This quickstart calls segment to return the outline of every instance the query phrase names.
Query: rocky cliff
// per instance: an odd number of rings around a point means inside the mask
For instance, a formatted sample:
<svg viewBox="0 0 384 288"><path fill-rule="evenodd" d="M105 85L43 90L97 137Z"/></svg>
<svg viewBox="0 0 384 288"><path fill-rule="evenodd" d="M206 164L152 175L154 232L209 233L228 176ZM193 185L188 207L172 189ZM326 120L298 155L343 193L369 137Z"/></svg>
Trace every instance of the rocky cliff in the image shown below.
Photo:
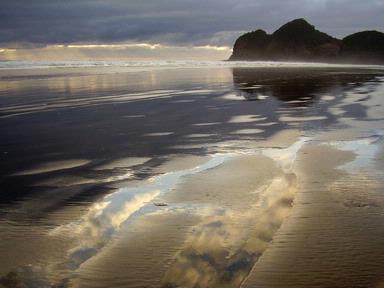
<svg viewBox="0 0 384 288"><path fill-rule="evenodd" d="M296 19L282 26L272 34L268 34L262 30L258 30L244 34L236 40L230 60L267 61L310 61L341 62L378 63L384 63L384 33L373 31L367 31L358 33L348 36L342 40L337 39L320 31L303 19Z"/></svg>

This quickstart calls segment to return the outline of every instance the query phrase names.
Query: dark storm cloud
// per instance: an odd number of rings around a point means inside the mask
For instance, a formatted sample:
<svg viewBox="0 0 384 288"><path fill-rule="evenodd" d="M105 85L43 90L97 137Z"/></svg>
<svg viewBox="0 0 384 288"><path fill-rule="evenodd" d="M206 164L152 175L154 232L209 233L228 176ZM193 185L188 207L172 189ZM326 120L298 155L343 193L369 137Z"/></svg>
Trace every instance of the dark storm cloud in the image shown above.
<svg viewBox="0 0 384 288"><path fill-rule="evenodd" d="M113 42L126 41L157 42L165 44L182 45L231 45L235 39L240 33L258 28L262 28L271 32L287 21L300 17L304 17L320 29L333 35L342 37L349 33L366 29L376 29L383 30L384 1L380 0L267 0L128 0L68 0L64 1L58 0L2 0L0 12L0 42L3 46L10 43L16 43L51 44L81 42Z"/></svg>

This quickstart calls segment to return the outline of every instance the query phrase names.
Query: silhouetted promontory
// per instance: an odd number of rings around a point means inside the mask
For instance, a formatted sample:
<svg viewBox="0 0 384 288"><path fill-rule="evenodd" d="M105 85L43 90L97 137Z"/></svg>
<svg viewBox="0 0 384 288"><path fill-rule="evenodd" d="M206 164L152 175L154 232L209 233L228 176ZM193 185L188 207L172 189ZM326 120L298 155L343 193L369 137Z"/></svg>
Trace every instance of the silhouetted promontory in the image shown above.
<svg viewBox="0 0 384 288"><path fill-rule="evenodd" d="M304 19L297 19L287 23L281 27L272 34L268 34L262 30L258 30L244 34L237 39L234 45L233 52L229 60L264 61L296 61L319 62L384 64L384 33L376 31L369 31L359 32L348 36L341 40L333 37L316 29Z"/></svg>

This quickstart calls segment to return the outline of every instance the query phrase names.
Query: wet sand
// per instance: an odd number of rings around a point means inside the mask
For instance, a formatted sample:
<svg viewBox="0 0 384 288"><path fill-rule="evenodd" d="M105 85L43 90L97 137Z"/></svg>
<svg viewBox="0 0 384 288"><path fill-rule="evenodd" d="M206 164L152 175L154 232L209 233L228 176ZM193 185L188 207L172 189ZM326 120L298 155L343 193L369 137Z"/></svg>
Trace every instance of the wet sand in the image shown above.
<svg viewBox="0 0 384 288"><path fill-rule="evenodd" d="M380 287L383 280L384 256L382 252L382 240L384 235L383 222L383 209L384 199L382 193L382 171L373 174L359 173L355 175L349 175L337 167L354 160L353 152L347 151L341 151L330 147L319 145L308 145L300 154L297 166L299 183L299 187L292 213L278 232L267 250L261 258L242 287Z"/></svg>
<svg viewBox="0 0 384 288"><path fill-rule="evenodd" d="M1 141L0 254L0 287L89 287L384 287L383 178L384 71L375 67L327 67L202 68L142 69L105 68L97 74L94 70L44 69L44 73L24 72L0 73L0 130L4 136Z"/></svg>

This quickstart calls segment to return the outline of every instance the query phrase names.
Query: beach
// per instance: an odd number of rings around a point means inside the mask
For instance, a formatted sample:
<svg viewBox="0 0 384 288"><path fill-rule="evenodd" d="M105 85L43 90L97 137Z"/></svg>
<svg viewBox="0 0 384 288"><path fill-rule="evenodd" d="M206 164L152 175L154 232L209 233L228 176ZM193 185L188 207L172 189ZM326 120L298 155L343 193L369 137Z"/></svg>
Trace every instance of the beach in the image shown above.
<svg viewBox="0 0 384 288"><path fill-rule="evenodd" d="M384 66L264 62L95 62L49 63L5 62L0 64L0 259L0 287L97 287L384 287L384 213L384 157Z"/></svg>

